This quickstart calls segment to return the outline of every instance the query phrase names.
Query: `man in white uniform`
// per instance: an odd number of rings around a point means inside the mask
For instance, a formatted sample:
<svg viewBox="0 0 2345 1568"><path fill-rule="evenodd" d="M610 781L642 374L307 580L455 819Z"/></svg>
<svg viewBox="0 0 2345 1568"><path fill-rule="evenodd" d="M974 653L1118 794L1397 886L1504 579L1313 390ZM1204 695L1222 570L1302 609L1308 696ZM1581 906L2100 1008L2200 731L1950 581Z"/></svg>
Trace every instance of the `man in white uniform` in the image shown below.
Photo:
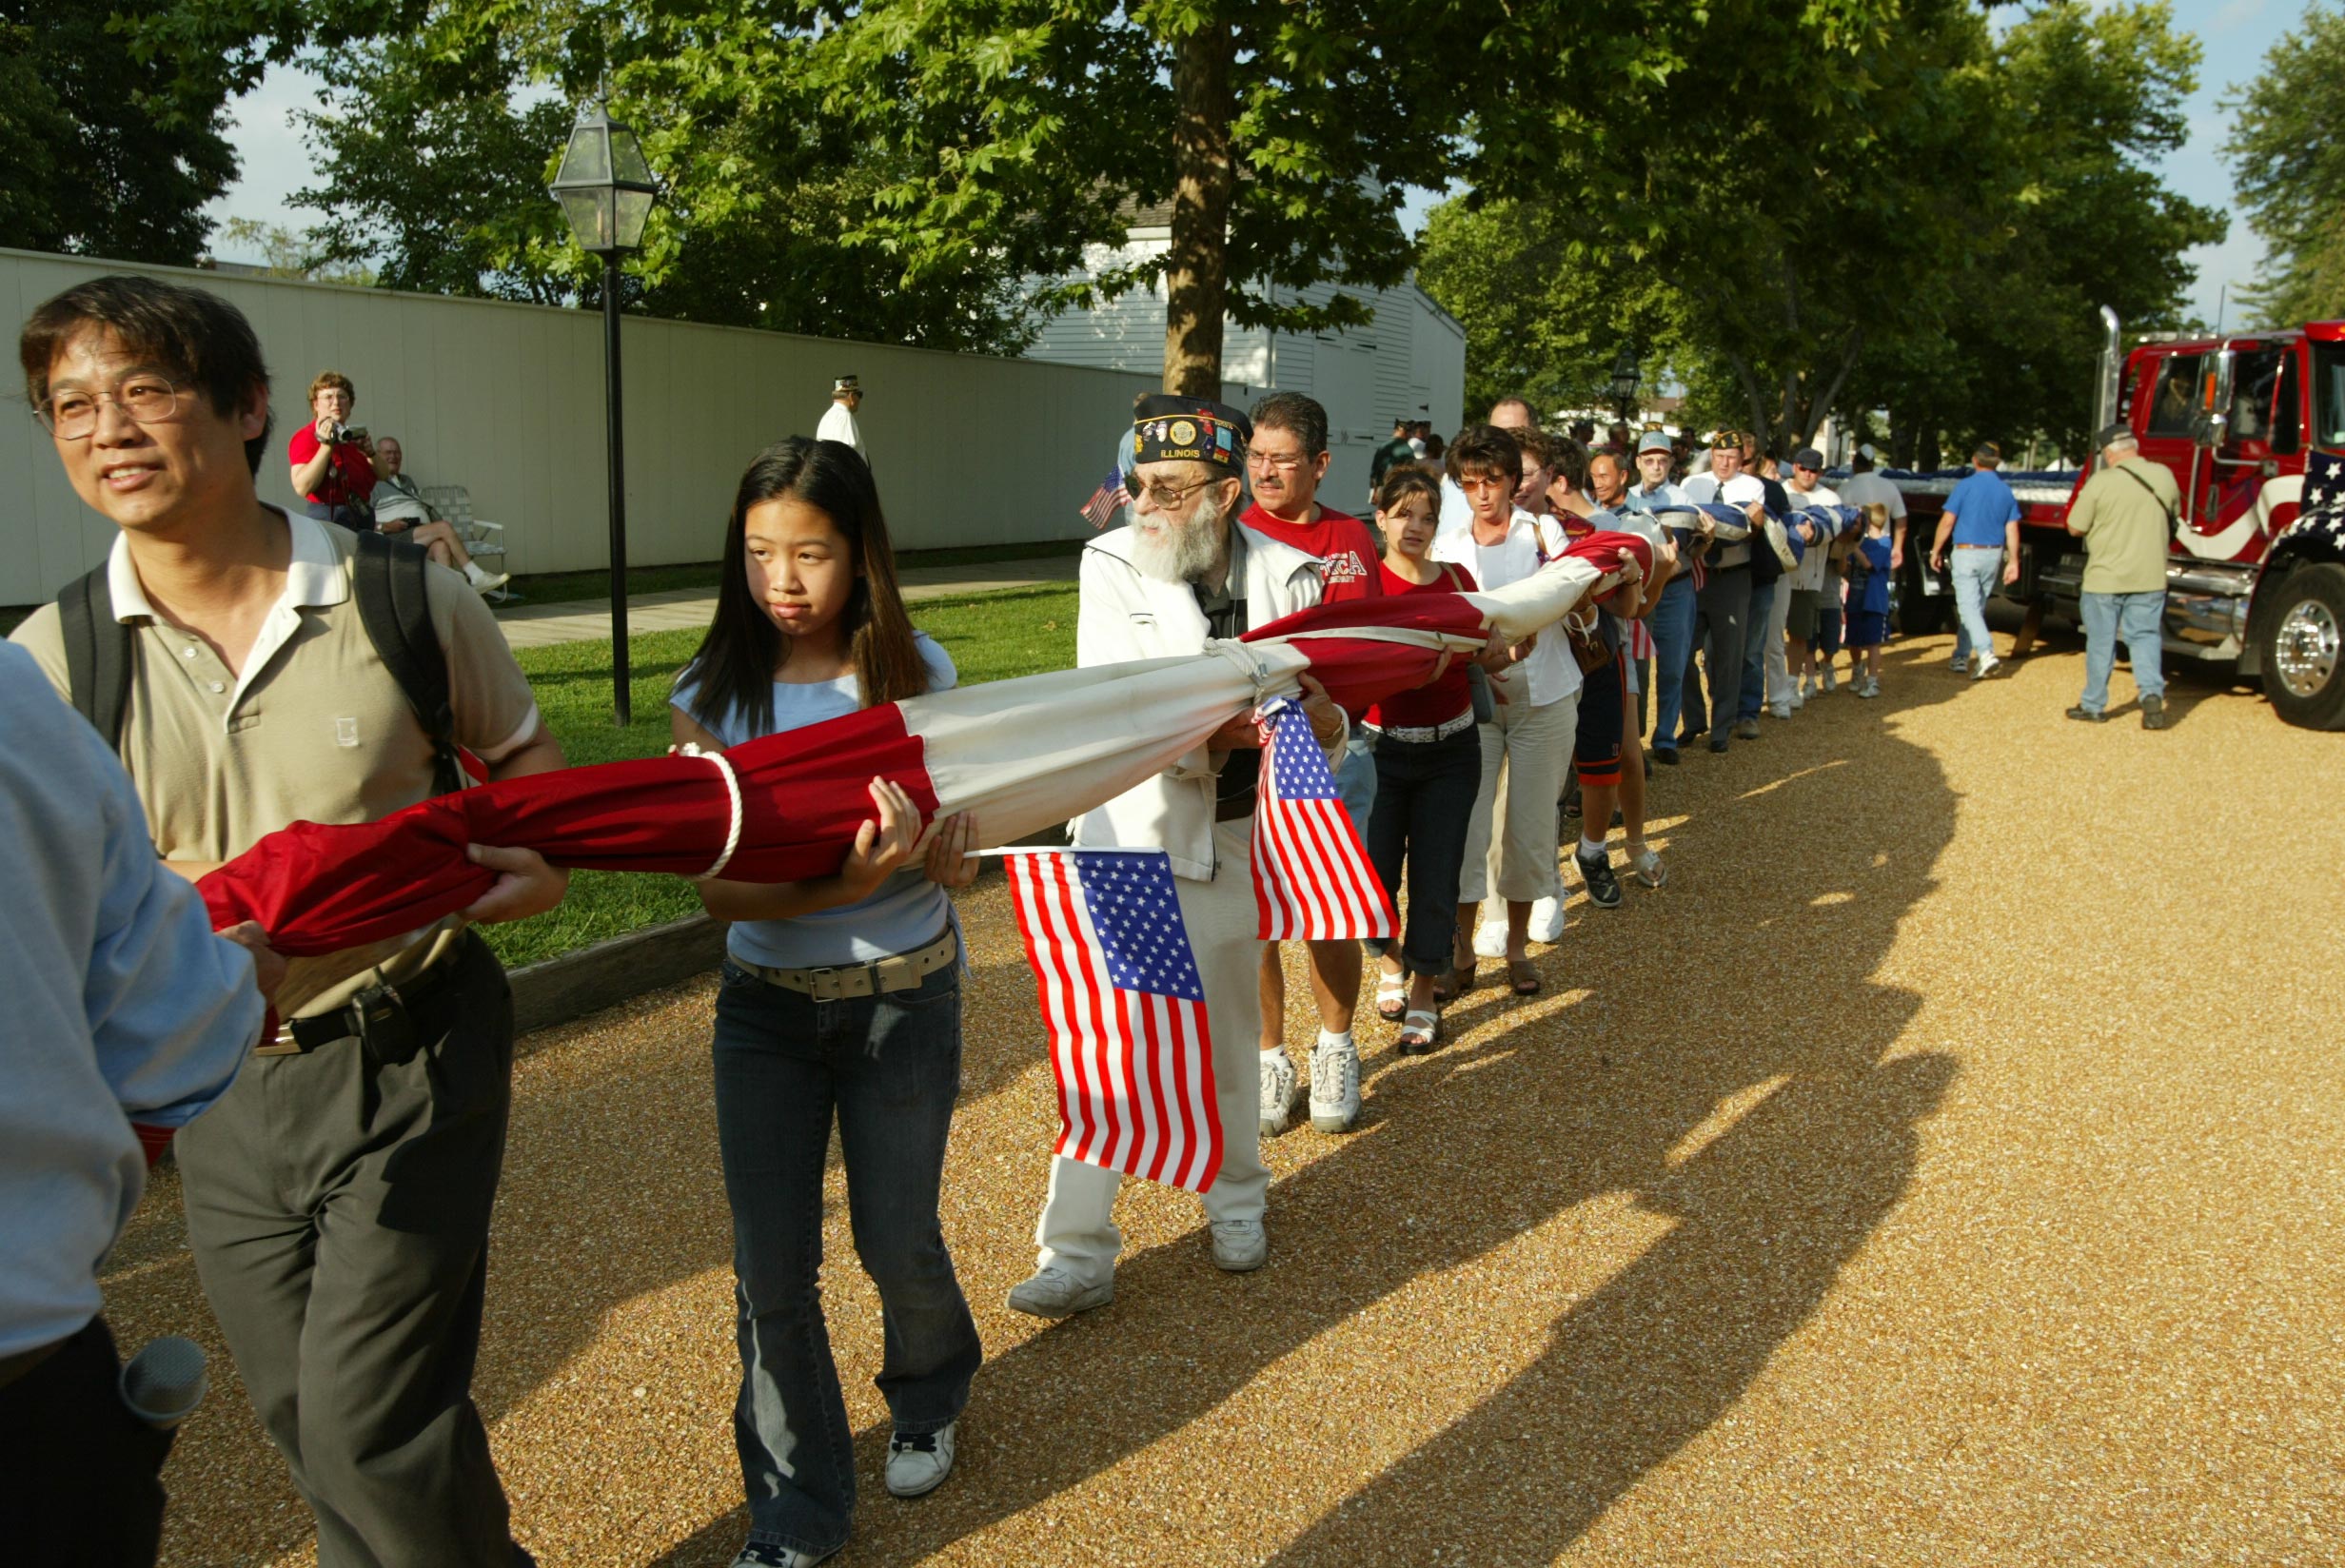
<svg viewBox="0 0 2345 1568"><path fill-rule="evenodd" d="M1079 577L1077 666L1198 654L1210 638L1227 638L1321 601L1321 562L1238 522L1249 422L1235 409L1209 401L1156 394L1142 400L1133 430L1131 523L1095 538L1083 553ZM1077 819L1076 845L1166 850L1206 999L1224 1153L1218 1175L1204 1200L1214 1264L1233 1273L1259 1268L1268 1256L1264 1222L1269 1175L1259 1154L1260 1105L1295 1092L1295 1074L1284 1050L1258 1052L1260 940L1250 862L1261 735L1251 715L1240 715L1164 773ZM1058 1319L1110 1303L1121 1238L1111 1214L1122 1177L1115 1171L1058 1155L1037 1227L1037 1271L1008 1294L1012 1309ZM1305 676L1305 709L1322 747L1340 756L1347 722L1316 682Z"/></svg>
<svg viewBox="0 0 2345 1568"><path fill-rule="evenodd" d="M868 461L856 415L862 396L857 376L846 375L835 379L831 405L818 423L816 433L817 440L838 441L853 447L858 456Z"/></svg>

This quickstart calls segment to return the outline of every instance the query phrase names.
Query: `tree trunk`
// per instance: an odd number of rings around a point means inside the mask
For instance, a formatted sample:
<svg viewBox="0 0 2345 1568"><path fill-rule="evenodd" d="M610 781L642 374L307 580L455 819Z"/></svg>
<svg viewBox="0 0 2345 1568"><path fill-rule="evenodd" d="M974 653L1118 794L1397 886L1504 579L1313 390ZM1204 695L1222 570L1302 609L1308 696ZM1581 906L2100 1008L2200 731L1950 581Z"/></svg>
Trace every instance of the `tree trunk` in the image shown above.
<svg viewBox="0 0 2345 1568"><path fill-rule="evenodd" d="M1176 42L1172 72L1177 103L1175 139L1177 179L1171 223L1171 243L1166 276L1167 318L1162 386L1167 393L1214 399L1220 397L1225 312L1228 218L1236 181L1230 127L1234 115L1232 83L1235 48L1233 35L1226 24L1216 20Z"/></svg>

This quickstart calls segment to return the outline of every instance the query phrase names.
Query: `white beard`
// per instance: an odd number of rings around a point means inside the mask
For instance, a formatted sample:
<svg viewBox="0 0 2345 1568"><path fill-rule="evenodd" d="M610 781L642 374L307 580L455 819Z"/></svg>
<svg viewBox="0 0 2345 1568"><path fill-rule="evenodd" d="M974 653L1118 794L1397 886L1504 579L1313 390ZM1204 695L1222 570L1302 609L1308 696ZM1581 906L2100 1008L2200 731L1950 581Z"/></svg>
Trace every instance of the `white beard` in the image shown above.
<svg viewBox="0 0 2345 1568"><path fill-rule="evenodd" d="M1135 567L1147 577L1169 583L1181 584L1197 580L1221 560L1225 553L1218 503L1212 497L1201 497L1188 518L1175 524L1167 522L1160 530L1153 533L1135 526L1131 557Z"/></svg>

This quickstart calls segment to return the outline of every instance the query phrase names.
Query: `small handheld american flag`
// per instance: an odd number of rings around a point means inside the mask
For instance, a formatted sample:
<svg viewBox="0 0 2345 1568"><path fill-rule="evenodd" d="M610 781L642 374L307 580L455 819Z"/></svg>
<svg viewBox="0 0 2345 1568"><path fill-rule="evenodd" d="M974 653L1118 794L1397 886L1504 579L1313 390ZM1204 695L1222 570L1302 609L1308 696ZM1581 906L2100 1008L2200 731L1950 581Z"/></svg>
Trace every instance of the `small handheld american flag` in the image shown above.
<svg viewBox="0 0 2345 1568"><path fill-rule="evenodd" d="M1129 503L1131 500L1122 471L1118 466L1095 490L1078 511L1097 529L1105 528L1113 516Z"/></svg>
<svg viewBox="0 0 2345 1568"><path fill-rule="evenodd" d="M1392 906L1368 857L1359 832L1343 804L1323 752L1300 705L1282 697L1262 710L1272 730L1261 760L1251 861L1262 938L1273 940L1391 938L1397 931Z"/></svg>
<svg viewBox="0 0 2345 1568"><path fill-rule="evenodd" d="M1223 1154L1204 991L1180 911L1168 856L1163 851L1066 850L1005 853L1017 922L1037 981L1041 1015L1049 1032L1061 1117L1057 1154L1202 1193L1212 1186Z"/></svg>

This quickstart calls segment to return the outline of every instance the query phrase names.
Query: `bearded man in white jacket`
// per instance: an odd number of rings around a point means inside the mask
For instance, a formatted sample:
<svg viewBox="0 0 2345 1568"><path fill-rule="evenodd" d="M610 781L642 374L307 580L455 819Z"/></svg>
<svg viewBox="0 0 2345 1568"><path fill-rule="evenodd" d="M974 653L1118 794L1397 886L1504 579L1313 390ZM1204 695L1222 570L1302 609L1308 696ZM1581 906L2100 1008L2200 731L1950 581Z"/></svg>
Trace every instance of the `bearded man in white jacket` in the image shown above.
<svg viewBox="0 0 2345 1568"><path fill-rule="evenodd" d="M1264 1216L1269 1177L1260 1156L1260 1127L1276 1100L1281 1121L1295 1094L1297 1076L1284 1051L1259 1052L1259 937L1250 862L1261 733L1250 715L1240 715L1168 770L1076 820L1076 845L1166 850L1206 999L1224 1153L1218 1175L1204 1200L1214 1264L1235 1273L1259 1267L1268 1256ZM1083 554L1079 577L1078 667L1186 655L1320 601L1324 578L1319 560L1238 523L1249 421L1235 408L1205 400L1157 395L1141 400L1133 432L1132 521L1094 539ZM1115 1171L1056 1155L1038 1225L1036 1272L1010 1292L1008 1305L1035 1316L1060 1318L1110 1303L1121 1238L1111 1214L1122 1177ZM1333 755L1344 747L1347 721L1316 681L1305 676L1305 708L1318 741Z"/></svg>

